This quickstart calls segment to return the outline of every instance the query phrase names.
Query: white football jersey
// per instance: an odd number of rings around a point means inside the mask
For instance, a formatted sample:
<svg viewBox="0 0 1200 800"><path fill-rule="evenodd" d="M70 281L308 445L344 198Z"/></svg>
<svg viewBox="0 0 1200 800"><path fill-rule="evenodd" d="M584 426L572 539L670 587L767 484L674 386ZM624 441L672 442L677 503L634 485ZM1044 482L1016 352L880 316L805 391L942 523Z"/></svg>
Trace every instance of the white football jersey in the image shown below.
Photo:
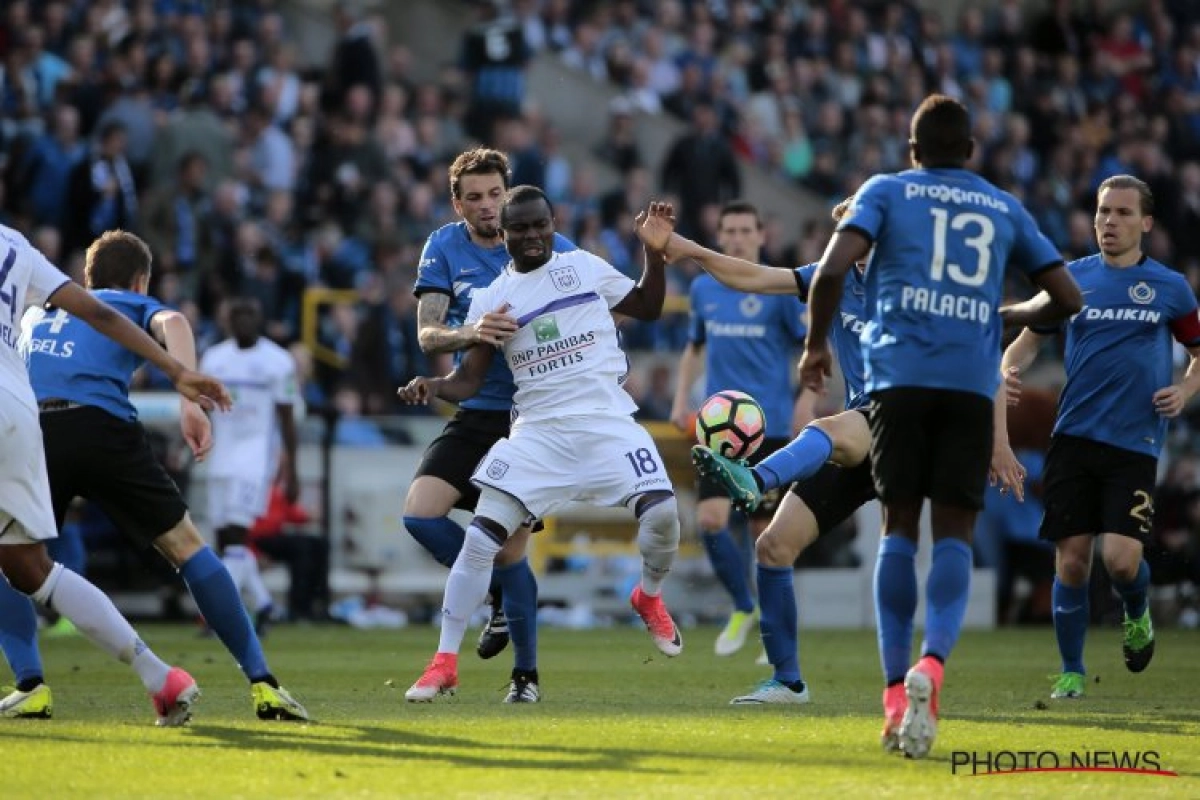
<svg viewBox="0 0 1200 800"><path fill-rule="evenodd" d="M529 273L518 273L510 264L488 287L475 291L465 324L471 325L485 313L509 305L508 313L518 319L519 329L502 350L516 383L515 406L519 421L531 421L592 414L631 415L638 407L622 386L630 365L621 347L610 309L626 297L636 283L602 259L584 250L556 253L545 265Z"/></svg>
<svg viewBox="0 0 1200 800"><path fill-rule="evenodd" d="M36 410L36 399L31 387L25 362L18 351L21 318L27 307L41 305L70 279L54 266L19 233L0 224L0 386L28 407Z"/></svg>
<svg viewBox="0 0 1200 800"><path fill-rule="evenodd" d="M213 447L208 460L210 476L219 477L261 475L275 469L276 405L295 405L298 393L294 359L287 351L263 336L251 348L241 349L233 339L222 341L205 352L200 363L200 370L222 381L232 395L233 407L229 412L217 412L212 415Z"/></svg>

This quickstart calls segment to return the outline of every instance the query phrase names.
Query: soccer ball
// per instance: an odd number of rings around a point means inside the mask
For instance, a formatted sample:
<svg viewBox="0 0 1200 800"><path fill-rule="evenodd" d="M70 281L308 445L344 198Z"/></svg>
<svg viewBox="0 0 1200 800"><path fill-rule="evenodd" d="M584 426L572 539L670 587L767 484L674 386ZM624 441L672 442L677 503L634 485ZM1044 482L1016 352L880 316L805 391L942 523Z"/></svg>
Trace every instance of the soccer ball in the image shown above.
<svg viewBox="0 0 1200 800"><path fill-rule="evenodd" d="M701 406L697 414L695 430L697 441L718 454L731 459L744 459L755 453L765 437L765 415L762 408L752 396L741 391L723 390L709 397Z"/></svg>

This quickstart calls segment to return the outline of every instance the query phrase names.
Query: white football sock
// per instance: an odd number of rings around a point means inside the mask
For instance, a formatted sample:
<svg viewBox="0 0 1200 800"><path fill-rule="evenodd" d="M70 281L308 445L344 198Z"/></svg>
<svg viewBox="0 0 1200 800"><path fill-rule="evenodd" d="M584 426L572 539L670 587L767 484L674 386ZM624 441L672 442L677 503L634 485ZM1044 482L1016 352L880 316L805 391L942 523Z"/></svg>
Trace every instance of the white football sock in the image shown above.
<svg viewBox="0 0 1200 800"><path fill-rule="evenodd" d="M71 621L90 640L124 663L131 664L149 692L161 691L171 668L159 659L140 638L107 596L86 579L56 563L44 584L32 595L33 599L51 608Z"/></svg>
<svg viewBox="0 0 1200 800"><path fill-rule="evenodd" d="M639 525L637 540L643 561L642 568L641 588L646 595L656 596L661 593L662 585L671 569L678 549L680 532L679 527L677 503L673 496L645 509L638 519Z"/></svg>
<svg viewBox="0 0 1200 800"><path fill-rule="evenodd" d="M451 569L445 588L442 621L438 649L439 653L458 653L471 615L480 606L488 592L495 557L501 546L474 524L468 527L463 547Z"/></svg>

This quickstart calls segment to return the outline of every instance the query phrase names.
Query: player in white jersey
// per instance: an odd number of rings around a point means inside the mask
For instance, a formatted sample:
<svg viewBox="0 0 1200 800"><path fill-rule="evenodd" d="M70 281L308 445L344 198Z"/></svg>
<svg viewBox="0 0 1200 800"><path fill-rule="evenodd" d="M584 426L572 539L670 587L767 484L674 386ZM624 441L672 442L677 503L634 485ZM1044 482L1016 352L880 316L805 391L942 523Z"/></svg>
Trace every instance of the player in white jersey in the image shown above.
<svg viewBox="0 0 1200 800"><path fill-rule="evenodd" d="M471 479L482 491L466 540L447 580L438 652L422 676L406 693L408 701L428 701L457 688L457 656L470 614L485 597L494 558L508 538L525 522L548 515L571 501L629 508L639 520L638 543L643 559L642 579L629 598L661 651L671 657L682 651L680 632L662 602L661 587L678 548L679 527L675 495L653 440L630 416L638 407L621 385L628 370L611 311L642 320L659 318L665 293L664 258L648 251L645 270L638 285L600 258L581 250L553 253L553 210L541 189L520 185L509 192L501 211L501 225L512 262L492 284L474 294L466 325L492 310L503 309L518 321L517 331L474 346L456 370L444 378L417 378L398 392L408 403L427 402L432 397L463 400L479 388L498 345L515 378L515 420L508 438L499 440L482 460ZM536 677L514 678L505 702L535 702L541 697Z"/></svg>
<svg viewBox="0 0 1200 800"><path fill-rule="evenodd" d="M126 317L69 280L16 231L0 225L0 438L0 571L13 587L70 620L93 642L135 669L150 695L161 726L186 723L199 690L191 676L162 662L144 643L109 599L89 581L50 560L44 542L57 536L36 401L22 357L17 350L19 320L25 308L49 302L90 325L159 368L171 379L179 393L208 407L227 409L232 401L219 381L186 368Z"/></svg>
<svg viewBox="0 0 1200 800"><path fill-rule="evenodd" d="M231 338L209 348L201 358L201 369L221 379L237 402L232 412L213 419L213 448L208 461L208 521L213 530L224 561L240 592L251 595L257 628L261 634L272 610L272 599L261 578L255 555L246 547L250 527L265 512L272 484L280 474L288 502L296 502L299 487L296 468L296 432L293 411L298 395L295 363L288 351L261 335L262 315L257 301L248 298L236 298L228 305L228 321ZM283 449L281 455L276 444L281 440Z"/></svg>

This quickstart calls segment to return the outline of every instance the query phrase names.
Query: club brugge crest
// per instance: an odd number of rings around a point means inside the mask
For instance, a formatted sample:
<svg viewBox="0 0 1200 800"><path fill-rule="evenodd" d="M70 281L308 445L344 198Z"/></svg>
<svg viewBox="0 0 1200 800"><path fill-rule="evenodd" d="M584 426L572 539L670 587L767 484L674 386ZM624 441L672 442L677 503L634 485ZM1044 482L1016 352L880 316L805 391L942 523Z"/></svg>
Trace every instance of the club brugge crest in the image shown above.
<svg viewBox="0 0 1200 800"><path fill-rule="evenodd" d="M506 473L509 467L507 463L501 460L495 459L488 466L486 472L487 476L494 480L500 480Z"/></svg>
<svg viewBox="0 0 1200 800"><path fill-rule="evenodd" d="M763 304L760 298L754 295L747 295L739 301L739 310L744 317L751 318L756 317L763 308Z"/></svg>
<svg viewBox="0 0 1200 800"><path fill-rule="evenodd" d="M1129 289L1129 294L1132 301L1139 304L1145 305L1151 303L1155 297L1155 290L1144 281L1140 281Z"/></svg>
<svg viewBox="0 0 1200 800"><path fill-rule="evenodd" d="M569 292L578 289L581 285L581 281L574 267L563 267L550 270L550 274L554 287L562 292Z"/></svg>

